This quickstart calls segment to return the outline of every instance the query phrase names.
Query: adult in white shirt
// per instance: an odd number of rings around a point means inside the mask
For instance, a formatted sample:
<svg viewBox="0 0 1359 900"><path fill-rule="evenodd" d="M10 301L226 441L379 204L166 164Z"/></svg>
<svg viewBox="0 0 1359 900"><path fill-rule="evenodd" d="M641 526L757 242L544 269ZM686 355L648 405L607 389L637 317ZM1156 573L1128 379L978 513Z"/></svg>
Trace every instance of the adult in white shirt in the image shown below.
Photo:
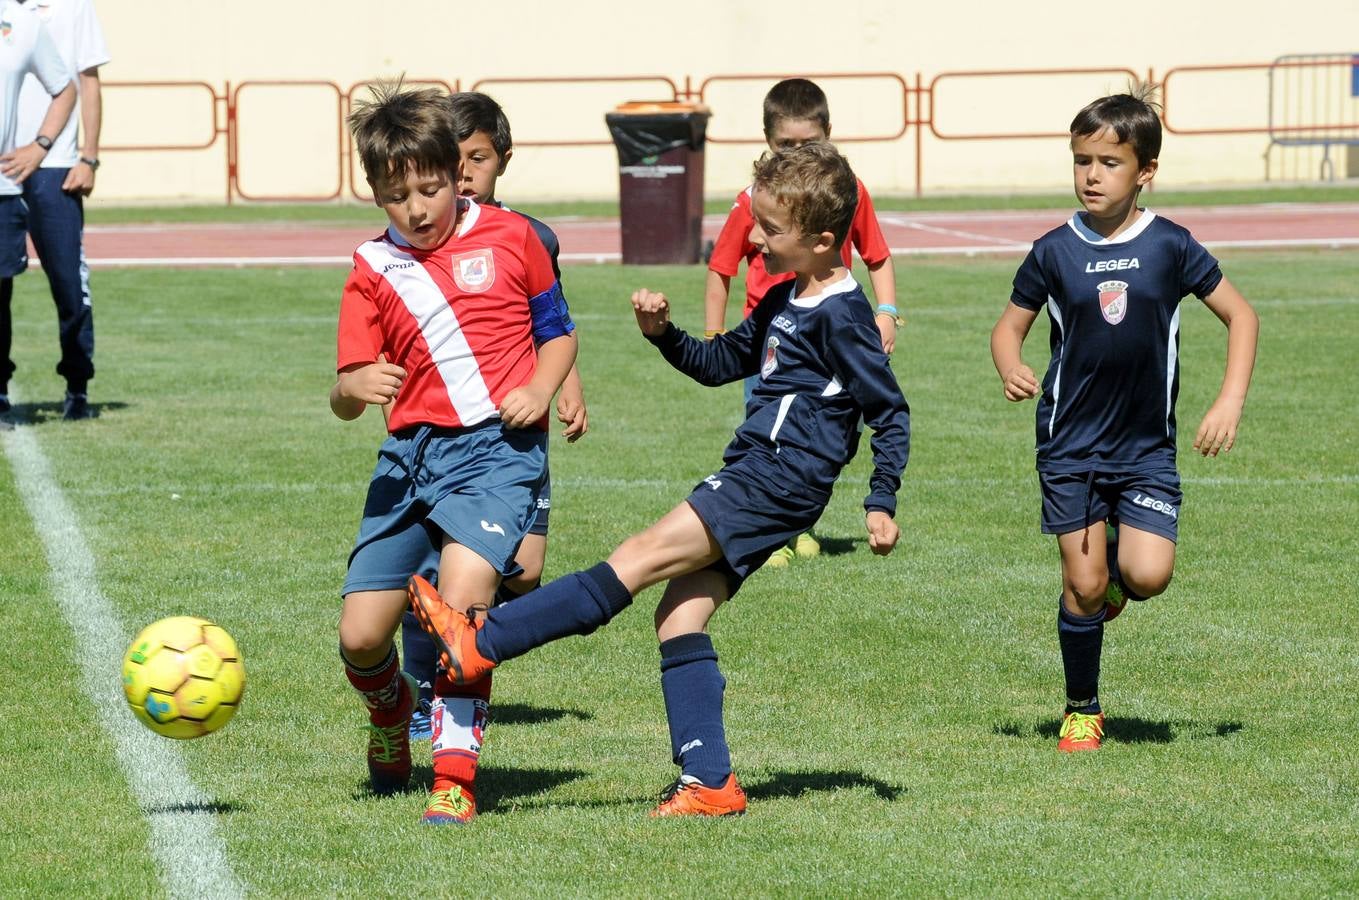
<svg viewBox="0 0 1359 900"><path fill-rule="evenodd" d="M94 331L88 272L83 253L83 200L93 189L99 164L98 153L102 108L98 68L110 59L92 0L19 0L41 20L67 69L74 74L79 112L67 117L37 169L23 182L23 194L28 213L28 231L45 273L58 314L61 356L56 371L67 380L63 418L80 419L90 414L86 387L93 374ZM50 98L43 83L31 74L24 82L19 98L18 141L40 141Z"/></svg>

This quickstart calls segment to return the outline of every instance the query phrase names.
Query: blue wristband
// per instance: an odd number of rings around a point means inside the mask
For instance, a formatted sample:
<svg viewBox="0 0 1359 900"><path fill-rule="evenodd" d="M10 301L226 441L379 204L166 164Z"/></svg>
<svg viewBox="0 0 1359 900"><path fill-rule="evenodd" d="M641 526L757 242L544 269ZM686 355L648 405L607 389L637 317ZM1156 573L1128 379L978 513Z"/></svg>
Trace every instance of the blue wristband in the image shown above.
<svg viewBox="0 0 1359 900"><path fill-rule="evenodd" d="M891 304L879 304L876 309L875 314L886 314L895 317L899 314L896 306Z"/></svg>

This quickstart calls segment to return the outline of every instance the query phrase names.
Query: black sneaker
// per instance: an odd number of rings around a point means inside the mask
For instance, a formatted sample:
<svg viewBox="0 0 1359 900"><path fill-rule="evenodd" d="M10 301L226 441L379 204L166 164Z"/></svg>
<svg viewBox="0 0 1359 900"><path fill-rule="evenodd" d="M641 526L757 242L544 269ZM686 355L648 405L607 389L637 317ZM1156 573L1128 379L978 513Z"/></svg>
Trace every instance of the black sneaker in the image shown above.
<svg viewBox="0 0 1359 900"><path fill-rule="evenodd" d="M91 418L93 413L89 405L87 395L83 393L72 393L68 391L65 395L62 418L67 421L73 421Z"/></svg>

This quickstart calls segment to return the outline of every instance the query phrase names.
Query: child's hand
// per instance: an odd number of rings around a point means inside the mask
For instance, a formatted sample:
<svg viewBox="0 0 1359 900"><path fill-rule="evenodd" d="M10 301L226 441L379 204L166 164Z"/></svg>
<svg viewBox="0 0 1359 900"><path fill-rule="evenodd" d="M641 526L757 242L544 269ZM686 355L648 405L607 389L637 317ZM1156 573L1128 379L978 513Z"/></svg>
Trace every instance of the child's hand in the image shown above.
<svg viewBox="0 0 1359 900"><path fill-rule="evenodd" d="M890 355L894 350L897 327L897 321L895 317L884 313L875 315L875 323L878 328L884 352Z"/></svg>
<svg viewBox="0 0 1359 900"><path fill-rule="evenodd" d="M893 519L881 510L872 510L867 513L866 520L870 548L874 554L884 556L890 554L894 548L899 538L899 528Z"/></svg>
<svg viewBox="0 0 1359 900"><path fill-rule="evenodd" d="M670 320L668 301L662 293L641 289L632 294L632 303L640 330L646 335L655 337L663 333Z"/></svg>
<svg viewBox="0 0 1359 900"><path fill-rule="evenodd" d="M1004 393L1007 399L1014 402L1030 399L1038 395L1040 385L1031 368L1021 363L1007 372L1003 380Z"/></svg>
<svg viewBox="0 0 1359 900"><path fill-rule="evenodd" d="M588 413L583 398L563 390L557 399L557 412L558 420L566 425L562 432L568 443L573 443L588 432Z"/></svg>
<svg viewBox="0 0 1359 900"><path fill-rule="evenodd" d="M499 408L500 416L505 425L512 428L523 428L531 426L540 420L546 414L551 396L529 385L525 385L514 389L507 393Z"/></svg>
<svg viewBox="0 0 1359 900"><path fill-rule="evenodd" d="M338 381L343 395L359 402L385 406L393 402L407 374L406 369L380 359L376 362L338 375Z"/></svg>
<svg viewBox="0 0 1359 900"><path fill-rule="evenodd" d="M1219 399L1212 406L1202 420L1193 443L1193 448L1205 456L1216 456L1220 452L1227 452L1234 446L1238 427L1242 413L1242 404Z"/></svg>

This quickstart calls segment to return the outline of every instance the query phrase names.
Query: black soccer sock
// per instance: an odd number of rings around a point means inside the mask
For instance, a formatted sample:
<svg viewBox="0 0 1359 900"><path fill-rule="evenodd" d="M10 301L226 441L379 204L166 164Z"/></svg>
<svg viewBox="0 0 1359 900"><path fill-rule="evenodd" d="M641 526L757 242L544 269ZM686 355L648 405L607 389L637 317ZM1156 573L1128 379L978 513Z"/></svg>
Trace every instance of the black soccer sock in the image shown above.
<svg viewBox="0 0 1359 900"><path fill-rule="evenodd" d="M1095 615L1080 616L1069 613L1059 596L1058 635L1065 675L1067 703L1067 712L1096 713L1100 711L1098 692L1099 671L1106 610L1102 608Z"/></svg>
<svg viewBox="0 0 1359 900"><path fill-rule="evenodd" d="M434 694L434 684L438 659L438 652L431 637L424 630L413 612L408 609L403 613L401 630L403 666L404 670L418 682L420 699L426 706L433 701Z"/></svg>
<svg viewBox="0 0 1359 900"><path fill-rule="evenodd" d="M476 637L477 650L485 659L498 663L518 656L553 640L570 635L587 635L609 621L631 603L633 598L607 563L601 563L587 570L563 576L511 602L492 608Z"/></svg>

